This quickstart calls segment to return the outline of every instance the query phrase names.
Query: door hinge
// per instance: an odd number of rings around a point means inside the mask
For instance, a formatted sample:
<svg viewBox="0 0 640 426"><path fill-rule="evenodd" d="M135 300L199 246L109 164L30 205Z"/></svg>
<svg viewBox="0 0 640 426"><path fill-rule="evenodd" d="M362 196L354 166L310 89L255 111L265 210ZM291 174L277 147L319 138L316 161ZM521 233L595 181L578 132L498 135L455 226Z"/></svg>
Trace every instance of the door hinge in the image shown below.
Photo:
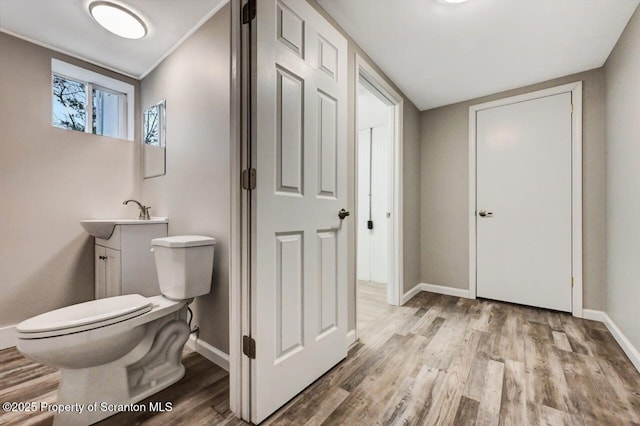
<svg viewBox="0 0 640 426"><path fill-rule="evenodd" d="M242 188L245 190L254 190L256 187L256 175L257 177L256 169L252 168L250 169L246 169L242 171Z"/></svg>
<svg viewBox="0 0 640 426"><path fill-rule="evenodd" d="M256 15L257 5L257 0L250 0L243 6L242 13L242 22L243 24L247 24L252 20L254 19Z"/></svg>
<svg viewBox="0 0 640 426"><path fill-rule="evenodd" d="M574 106L572 103L570 106L570 113L573 114L574 112Z"/></svg>
<svg viewBox="0 0 640 426"><path fill-rule="evenodd" d="M252 337L244 335L243 338L243 354L249 358L251 359L255 359L256 357L256 346L255 341Z"/></svg>
<svg viewBox="0 0 640 426"><path fill-rule="evenodd" d="M572 275L571 280L571 286L573 289L574 285L574 278Z"/></svg>

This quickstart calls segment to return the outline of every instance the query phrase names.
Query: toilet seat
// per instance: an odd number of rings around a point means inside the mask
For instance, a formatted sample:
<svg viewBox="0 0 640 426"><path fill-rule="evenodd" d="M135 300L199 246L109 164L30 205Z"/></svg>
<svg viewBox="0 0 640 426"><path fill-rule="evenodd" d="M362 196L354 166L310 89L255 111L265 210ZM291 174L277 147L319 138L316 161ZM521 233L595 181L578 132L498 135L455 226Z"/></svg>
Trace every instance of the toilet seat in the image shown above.
<svg viewBox="0 0 640 426"><path fill-rule="evenodd" d="M139 316L152 310L152 304L150 300L138 294L117 296L86 302L51 311L24 321L17 325L16 330L20 339L35 339L60 336L99 328Z"/></svg>

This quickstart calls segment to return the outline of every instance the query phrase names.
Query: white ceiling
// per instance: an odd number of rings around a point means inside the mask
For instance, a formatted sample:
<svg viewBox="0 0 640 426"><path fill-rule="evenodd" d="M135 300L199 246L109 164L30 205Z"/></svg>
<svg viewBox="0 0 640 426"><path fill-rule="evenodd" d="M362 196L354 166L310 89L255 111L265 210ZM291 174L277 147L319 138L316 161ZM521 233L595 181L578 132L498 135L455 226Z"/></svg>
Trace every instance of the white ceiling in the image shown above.
<svg viewBox="0 0 640 426"><path fill-rule="evenodd" d="M88 11L88 5L94 0L0 0L0 30L108 68L139 79L150 71L169 52L180 42L189 35L218 10L227 0L109 0L125 6L139 15L147 23L148 34L145 38L138 40L130 40L119 37L100 27L93 19Z"/></svg>
<svg viewBox="0 0 640 426"><path fill-rule="evenodd" d="M356 41L421 111L598 67L603 65L640 0L473 0L457 5L448 5L436 0L317 0ZM141 40L127 40L114 35L97 25L88 13L89 0L0 0L0 30L24 38L137 78L143 77L175 46L210 17L227 0L112 0L128 7L143 17L149 27L149 35Z"/></svg>
<svg viewBox="0 0 640 426"><path fill-rule="evenodd" d="M418 108L424 110L503 91L599 67L604 64L640 0L473 0L457 5L445 4L437 0L316 0L368 54Z"/></svg>

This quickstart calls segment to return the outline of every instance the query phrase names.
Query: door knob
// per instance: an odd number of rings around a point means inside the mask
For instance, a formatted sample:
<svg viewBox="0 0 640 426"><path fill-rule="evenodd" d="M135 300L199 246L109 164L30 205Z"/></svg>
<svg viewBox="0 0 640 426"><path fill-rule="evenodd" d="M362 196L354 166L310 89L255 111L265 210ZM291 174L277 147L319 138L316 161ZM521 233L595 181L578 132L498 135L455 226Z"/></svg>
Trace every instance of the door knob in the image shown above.
<svg viewBox="0 0 640 426"><path fill-rule="evenodd" d="M350 212L344 209L341 209L338 214L339 218L342 220L351 214L350 213Z"/></svg>
<svg viewBox="0 0 640 426"><path fill-rule="evenodd" d="M482 210L478 212L478 215L482 217L491 217L493 216L493 212Z"/></svg>

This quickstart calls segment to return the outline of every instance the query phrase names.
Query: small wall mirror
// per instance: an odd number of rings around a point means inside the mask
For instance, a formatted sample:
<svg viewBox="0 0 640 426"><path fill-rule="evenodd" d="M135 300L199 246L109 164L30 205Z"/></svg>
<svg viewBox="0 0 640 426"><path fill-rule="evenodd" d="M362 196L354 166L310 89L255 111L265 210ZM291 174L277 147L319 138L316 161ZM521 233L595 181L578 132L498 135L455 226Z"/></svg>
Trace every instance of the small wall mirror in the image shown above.
<svg viewBox="0 0 640 426"><path fill-rule="evenodd" d="M143 166L144 178L156 177L165 175L166 171L166 99L146 109L143 114Z"/></svg>

